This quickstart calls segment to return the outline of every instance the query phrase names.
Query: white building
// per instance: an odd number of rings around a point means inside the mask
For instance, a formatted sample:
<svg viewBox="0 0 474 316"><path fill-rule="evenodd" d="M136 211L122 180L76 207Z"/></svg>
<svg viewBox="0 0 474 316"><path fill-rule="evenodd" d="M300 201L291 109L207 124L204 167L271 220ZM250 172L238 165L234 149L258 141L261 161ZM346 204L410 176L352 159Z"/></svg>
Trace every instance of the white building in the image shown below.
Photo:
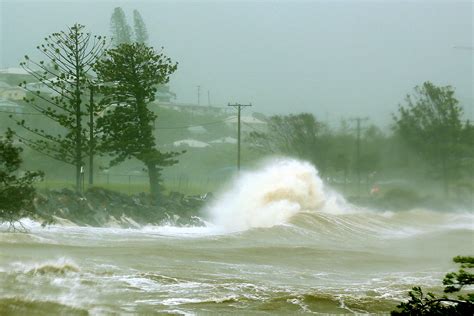
<svg viewBox="0 0 474 316"><path fill-rule="evenodd" d="M24 97L26 97L26 91L22 88L18 86L12 86L6 83L7 82L0 81L0 97L11 100L23 100Z"/></svg>
<svg viewBox="0 0 474 316"><path fill-rule="evenodd" d="M193 139L184 139L182 140L181 140L173 142L173 146L175 147L179 147L184 146L195 148L203 148L211 146L208 143Z"/></svg>
<svg viewBox="0 0 474 316"><path fill-rule="evenodd" d="M208 143L215 144L235 144L237 143L237 139L233 137L225 137L217 139L211 141Z"/></svg>
<svg viewBox="0 0 474 316"><path fill-rule="evenodd" d="M1 98L0 96L0 110L1 112L16 113L21 113L25 112L23 110L24 107L12 101L5 98Z"/></svg>
<svg viewBox="0 0 474 316"><path fill-rule="evenodd" d="M29 74L25 69L18 67L8 67L10 68L6 68L0 69L0 74L17 75L29 75Z"/></svg>
<svg viewBox="0 0 474 316"><path fill-rule="evenodd" d="M241 129L244 131L249 132L254 131L258 131L260 132L265 130L267 126L267 123L252 116L241 116L240 121L241 119ZM226 124L229 125L234 126L235 128L238 123L238 118L236 114L225 119Z"/></svg>

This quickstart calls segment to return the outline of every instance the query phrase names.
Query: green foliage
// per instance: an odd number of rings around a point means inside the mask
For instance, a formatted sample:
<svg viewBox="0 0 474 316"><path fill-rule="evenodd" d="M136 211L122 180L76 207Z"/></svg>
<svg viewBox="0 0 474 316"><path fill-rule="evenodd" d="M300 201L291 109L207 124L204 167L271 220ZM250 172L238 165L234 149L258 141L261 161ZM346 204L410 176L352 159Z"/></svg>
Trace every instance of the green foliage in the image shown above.
<svg viewBox="0 0 474 316"><path fill-rule="evenodd" d="M147 166L150 179L150 191L153 197L159 197L159 184L161 167L173 165L178 162L174 158L180 153L174 152L160 152L156 147L155 137L153 133L156 116L147 106L154 100L157 85L164 84L169 81L169 77L177 68L177 63L172 63L171 59L142 43L134 43L132 44L122 44L115 48L108 50L104 58L95 64L95 70L100 81L105 82L101 90L104 95L103 101L110 106L105 115L98 120L98 126L104 131L100 148L114 157L111 164L115 165L127 159L135 158L141 161Z"/></svg>
<svg viewBox="0 0 474 316"><path fill-rule="evenodd" d="M133 13L134 28L135 36L135 41L138 43L146 43L148 40L148 34L146 26L138 10L134 10Z"/></svg>
<svg viewBox="0 0 474 316"><path fill-rule="evenodd" d="M142 43L147 43L149 37L147 30L146 25L143 20L141 15L137 9L133 10L133 32L127 21L124 11L121 7L116 7L113 12L111 17L110 24L113 43L115 47L121 44L129 44L133 42Z"/></svg>
<svg viewBox="0 0 474 316"><path fill-rule="evenodd" d="M53 134L51 125L46 130L34 127L33 117L30 121L16 120L19 125L29 132L27 137L21 137L22 141L33 149L53 158L76 166L76 184L78 191L80 187L80 169L84 164L83 160L89 144L86 135L87 131L83 119L87 114L96 112L96 108L92 105L84 106L83 97L91 86L90 71L97 57L101 55L106 44L106 39L101 36L94 36L89 33L84 32L84 25L76 24L66 30L54 33L45 38L45 42L36 48L48 59L37 62L25 55L25 61L20 64L37 82L29 83L25 81L21 85L30 94L24 99L28 106L49 119L62 129L62 133Z"/></svg>
<svg viewBox="0 0 474 316"><path fill-rule="evenodd" d="M326 126L320 122L310 113L304 113L295 115L291 114L286 116L278 115L270 117L268 124L268 131L264 132L253 131L249 135L249 141L254 148L264 151L276 153L294 155L300 158L313 162L320 170L324 170L326 162L325 154L329 145L327 137L324 137L328 130Z"/></svg>
<svg viewBox="0 0 474 316"><path fill-rule="evenodd" d="M468 257L458 256L453 259L454 262L461 264L461 269L457 272L448 273L445 277L442 284L446 286L444 290L445 293L452 293L456 292L461 291L463 287L474 284L474 274L471 273L463 269L470 269L474 268L474 257Z"/></svg>
<svg viewBox="0 0 474 316"><path fill-rule="evenodd" d="M33 204L33 200L35 195L35 190L32 184L37 180L42 178L43 172L34 172L28 171L22 176L17 175L19 169L22 162L20 155L22 148L14 146L13 141L13 132L9 129L3 138L0 138L0 222L8 222L10 226L15 229L15 225L21 218L35 215Z"/></svg>
<svg viewBox="0 0 474 316"><path fill-rule="evenodd" d="M131 29L126 20L125 13L121 7L116 7L113 12L111 17L110 24L112 36L113 44L117 46L124 43L132 43L132 38Z"/></svg>
<svg viewBox="0 0 474 316"><path fill-rule="evenodd" d="M248 139L253 148L264 152L291 155L311 162L316 165L320 173L327 174L331 171L336 172L342 171L346 177L350 170L354 172L358 169L366 174L373 172L379 167L381 156L386 138L376 126L372 125L361 136L361 144L362 148L359 167L356 163L355 145L357 140L355 135L349 131L348 127L343 125L340 131L333 131L325 124L317 120L311 113L296 114L271 116L268 122L268 130L264 132L255 131L250 133Z"/></svg>
<svg viewBox="0 0 474 316"><path fill-rule="evenodd" d="M457 299L444 296L440 298L436 297L433 293L424 294L421 287L414 287L409 293L410 299L406 302L402 302L397 306L398 310L391 312L391 315L474 315L474 293L470 293L465 296L459 295ZM461 269L457 272L448 273L442 281L445 286L444 293L453 293L461 291L465 286L474 285L474 274L463 269L469 268L470 269L474 268L474 257L466 256L467 257L458 256L453 259L453 262L461 264Z"/></svg>
<svg viewBox="0 0 474 316"><path fill-rule="evenodd" d="M394 128L396 133L424 159L431 165L431 173L442 179L445 194L448 194L450 181L461 176L462 166L468 156L472 159L472 125L468 122L462 123L463 110L454 96L454 90L451 86L438 87L429 82L425 82L421 87L417 86L413 95L407 95L405 106L400 106L398 116L394 115L395 124Z"/></svg>

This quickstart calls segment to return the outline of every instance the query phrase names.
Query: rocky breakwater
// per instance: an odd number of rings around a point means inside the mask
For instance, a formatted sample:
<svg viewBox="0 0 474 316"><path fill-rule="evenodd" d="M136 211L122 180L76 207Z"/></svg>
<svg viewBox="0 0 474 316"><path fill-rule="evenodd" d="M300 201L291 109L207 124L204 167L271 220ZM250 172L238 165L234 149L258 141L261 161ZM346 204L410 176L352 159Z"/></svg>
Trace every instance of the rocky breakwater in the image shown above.
<svg viewBox="0 0 474 316"><path fill-rule="evenodd" d="M78 225L97 226L137 227L148 224L159 224L168 223L179 226L203 224L199 217L199 212L206 201L206 197L194 196L188 196L175 192L162 196L157 203L153 204L145 193L132 196L102 188L94 187L81 194L69 189L39 191L34 201L34 205L39 218L45 225L56 222L68 221Z"/></svg>

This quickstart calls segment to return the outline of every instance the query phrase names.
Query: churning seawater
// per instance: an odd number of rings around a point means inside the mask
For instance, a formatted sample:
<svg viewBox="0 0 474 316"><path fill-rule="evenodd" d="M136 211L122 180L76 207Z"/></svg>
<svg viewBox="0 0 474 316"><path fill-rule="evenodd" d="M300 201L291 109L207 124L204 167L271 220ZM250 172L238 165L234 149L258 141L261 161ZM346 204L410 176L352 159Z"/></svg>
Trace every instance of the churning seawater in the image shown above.
<svg viewBox="0 0 474 316"><path fill-rule="evenodd" d="M277 160L256 171L244 173L205 210L207 227L148 226L137 229L79 227L70 225L54 225L44 228L34 221L24 220L23 224L29 228L29 234L6 232L6 226L0 227L0 314L24 315L175 314L191 315L228 313L241 314L319 314L388 313L413 285L420 285L430 290L439 291L442 278L447 271L457 268L450 261L456 254L473 255L473 210L445 213L419 209L396 212L362 209L347 203L336 193L326 188L311 165L293 160Z"/></svg>

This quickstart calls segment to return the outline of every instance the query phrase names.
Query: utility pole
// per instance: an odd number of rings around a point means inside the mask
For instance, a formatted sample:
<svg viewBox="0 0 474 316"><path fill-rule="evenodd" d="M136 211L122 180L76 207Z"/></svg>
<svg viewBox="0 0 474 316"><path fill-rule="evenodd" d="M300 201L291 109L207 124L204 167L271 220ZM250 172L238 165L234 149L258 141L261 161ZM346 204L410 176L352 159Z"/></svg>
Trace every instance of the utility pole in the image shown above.
<svg viewBox="0 0 474 316"><path fill-rule="evenodd" d="M357 123L357 128L356 149L356 161L357 181L357 197L360 198L360 191L361 173L361 169L360 148L360 143L361 127L361 123L362 121L366 121L369 119L366 117L364 118L358 117L354 119L351 119L351 121L356 121Z"/></svg>
<svg viewBox="0 0 474 316"><path fill-rule="evenodd" d="M208 89L207 93L208 101L208 106L212 105L211 104L210 99L210 92Z"/></svg>
<svg viewBox="0 0 474 316"><path fill-rule="evenodd" d="M200 105L200 85L198 85L197 88L197 104Z"/></svg>
<svg viewBox="0 0 474 316"><path fill-rule="evenodd" d="M251 104L230 104L229 102L228 106L237 107L238 111L238 129L237 133L238 139L237 146L238 144L237 153L237 167L238 171L240 171L240 167L241 147L241 107L248 107L253 105Z"/></svg>

